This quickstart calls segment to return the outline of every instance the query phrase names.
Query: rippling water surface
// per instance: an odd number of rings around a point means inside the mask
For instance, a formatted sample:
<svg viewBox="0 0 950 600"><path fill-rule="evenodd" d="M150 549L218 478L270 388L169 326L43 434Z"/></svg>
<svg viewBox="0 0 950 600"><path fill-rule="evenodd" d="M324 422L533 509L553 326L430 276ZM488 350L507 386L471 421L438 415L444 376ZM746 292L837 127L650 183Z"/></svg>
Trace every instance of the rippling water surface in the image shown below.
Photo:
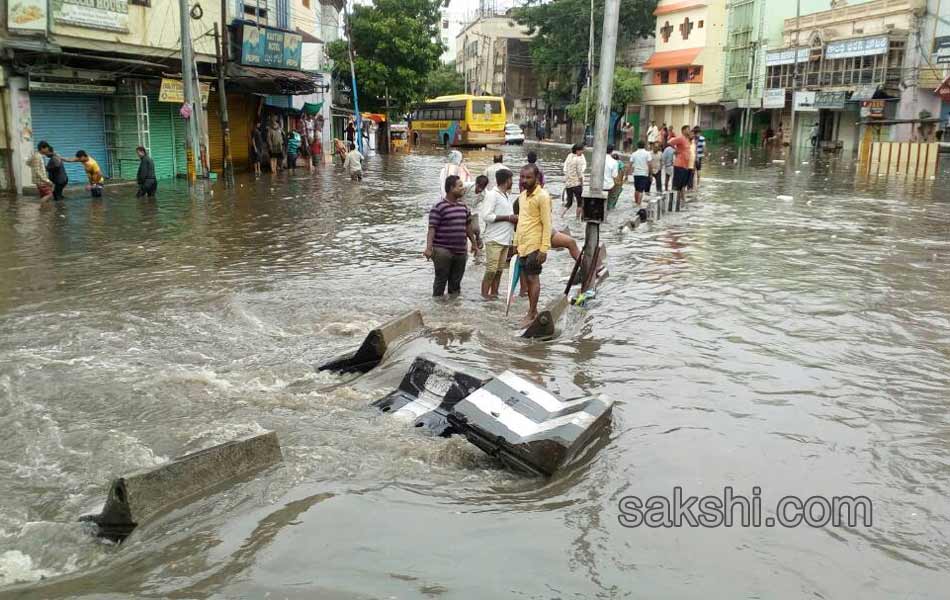
<svg viewBox="0 0 950 600"><path fill-rule="evenodd" d="M589 310L571 310L559 340L529 344L515 337L518 316L477 298L481 267L470 264L457 302L430 299L431 267L422 257L426 212L435 197L441 154L370 159L364 185L352 187L336 166L290 178L241 179L234 193L220 187L194 200L182 184L164 183L157 204L136 201L131 188L109 188L105 201L92 203L78 189L64 206L42 209L32 199L0 199L0 570L2 597L337 598L946 598L950 572L950 176L919 182L860 178L848 160L810 157L796 172L760 155L741 168L728 150L712 149L698 198L686 212L635 232L618 232L633 186L605 232L612 273ZM368 403L395 387L414 355L429 351L472 368L518 371L565 398L603 392L617 400L609 442L592 461L546 482L509 473L461 439L432 439L376 413ZM96 542L75 521L102 503L112 477L246 434L271 429L280 433L285 465L139 529L121 548ZM670 495L676 485L688 495L721 494L726 485L747 496L759 485L766 515L782 495L866 495L874 501L872 528L625 529L618 524L618 503L623 496ZM376 372L355 380L315 372L313 365L353 347L372 326L414 306L422 310L427 325ZM545 296L554 295L569 271L569 256L556 252L544 273ZM560 194L562 149L544 148L541 155L552 192ZM471 167L487 167L491 151L466 153ZM505 149L508 165L523 164L522 149Z"/></svg>

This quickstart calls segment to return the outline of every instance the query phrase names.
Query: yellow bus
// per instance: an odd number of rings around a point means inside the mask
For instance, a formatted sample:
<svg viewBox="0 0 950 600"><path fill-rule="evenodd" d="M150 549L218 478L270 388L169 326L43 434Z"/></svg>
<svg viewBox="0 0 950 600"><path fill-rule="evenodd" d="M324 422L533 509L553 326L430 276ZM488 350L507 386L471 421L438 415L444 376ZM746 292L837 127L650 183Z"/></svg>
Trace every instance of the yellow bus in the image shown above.
<svg viewBox="0 0 950 600"><path fill-rule="evenodd" d="M505 140L506 110L503 97L475 95L459 95L441 96L424 102L411 114L411 138L414 144L427 143L449 146L483 146L489 144L503 144Z"/></svg>

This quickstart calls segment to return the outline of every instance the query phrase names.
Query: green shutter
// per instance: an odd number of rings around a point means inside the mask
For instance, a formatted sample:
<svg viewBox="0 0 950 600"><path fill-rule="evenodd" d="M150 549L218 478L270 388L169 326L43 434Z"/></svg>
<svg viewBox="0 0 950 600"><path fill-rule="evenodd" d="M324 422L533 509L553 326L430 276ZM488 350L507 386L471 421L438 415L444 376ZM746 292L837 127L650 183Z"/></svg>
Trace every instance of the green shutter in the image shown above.
<svg viewBox="0 0 950 600"><path fill-rule="evenodd" d="M149 110L151 155L155 164L156 178L160 180L173 178L177 175L178 149L179 145L174 121L176 117L179 121L181 116L172 114L172 108L177 106L173 103L159 103L157 94L148 96Z"/></svg>

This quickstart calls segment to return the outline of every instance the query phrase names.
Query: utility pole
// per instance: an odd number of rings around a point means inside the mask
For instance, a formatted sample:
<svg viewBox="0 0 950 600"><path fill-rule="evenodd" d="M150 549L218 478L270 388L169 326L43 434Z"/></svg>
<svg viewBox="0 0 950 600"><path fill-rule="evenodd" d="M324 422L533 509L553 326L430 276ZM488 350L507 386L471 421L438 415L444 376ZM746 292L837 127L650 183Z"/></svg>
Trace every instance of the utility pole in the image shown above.
<svg viewBox="0 0 950 600"><path fill-rule="evenodd" d="M195 81L193 77L194 64L192 42L190 32L190 11L187 0L179 0L180 20L181 56L181 71L183 83L184 103L191 111L189 117L186 121L186 147L189 155L188 162L188 179L191 184L195 183L198 164L200 160L200 145L197 127L196 113L201 110L200 101L195 102Z"/></svg>
<svg viewBox="0 0 950 600"><path fill-rule="evenodd" d="M354 57L352 42L351 13L346 12L346 27L351 76L352 97L354 108L355 128L356 130L354 134L356 146L362 154L364 152L362 141L362 120L358 102L357 82L355 74Z"/></svg>
<svg viewBox="0 0 950 600"><path fill-rule="evenodd" d="M218 95L223 144L223 176L227 185L233 185L233 168L231 152L229 122L226 91L226 78L225 71L227 58L223 51L219 33L218 23L214 23L214 33L218 73ZM222 10L225 10L226 0L222 0ZM227 45L226 26L224 40Z"/></svg>
<svg viewBox="0 0 950 600"><path fill-rule="evenodd" d="M599 197L604 195L603 188L611 102L613 89L613 72L615 63L620 0L606 0L600 60L600 70L598 76L598 96L597 111L595 117L595 135L593 152L590 190L591 196Z"/></svg>
<svg viewBox="0 0 950 600"><path fill-rule="evenodd" d="M585 120L584 125L586 138L587 125L589 121L589 116L590 102L592 91L592 67L593 57L594 35L594 0L591 0L590 9L589 42L587 69L587 95L585 105Z"/></svg>
<svg viewBox="0 0 950 600"><path fill-rule="evenodd" d="M796 131L796 104L796 90L798 86L798 75L800 34L801 0L796 0L796 31L794 49L794 64L792 86L791 115L790 119L789 156L790 160L788 164L792 165L796 151L797 138Z"/></svg>
<svg viewBox="0 0 950 600"><path fill-rule="evenodd" d="M746 142L747 137L751 146L752 123L751 104L751 99L753 92L755 73L756 60L757 42L752 40L751 44L752 48L751 64L750 68L749 79L746 85L747 91L747 104L745 113L744 124L745 134L740 141L740 151Z"/></svg>

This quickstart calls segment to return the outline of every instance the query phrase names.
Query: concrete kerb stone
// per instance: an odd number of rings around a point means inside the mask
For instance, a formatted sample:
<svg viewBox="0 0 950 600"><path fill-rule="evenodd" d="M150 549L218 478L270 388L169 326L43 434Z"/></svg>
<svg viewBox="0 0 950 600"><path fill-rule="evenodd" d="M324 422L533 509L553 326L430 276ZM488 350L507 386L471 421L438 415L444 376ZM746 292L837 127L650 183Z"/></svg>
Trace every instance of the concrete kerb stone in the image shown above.
<svg viewBox="0 0 950 600"><path fill-rule="evenodd" d="M521 336L525 338L540 338L545 339L554 337L556 330L556 324L570 303L566 295L558 295L555 299L551 300L539 313L532 323L525 329Z"/></svg>
<svg viewBox="0 0 950 600"><path fill-rule="evenodd" d="M371 331L357 350L339 357L318 367L319 371L329 370L344 373L365 373L379 365L391 344L397 339L410 333L423 326L423 320L420 311L414 310L403 314Z"/></svg>
<svg viewBox="0 0 950 600"><path fill-rule="evenodd" d="M128 474L113 480L105 506L99 515L85 515L79 520L95 522L99 528L98 536L120 541L126 537L136 528L177 507L211 492L227 483L235 481L278 463L283 459L276 432L267 432L232 441L179 457L161 466Z"/></svg>

